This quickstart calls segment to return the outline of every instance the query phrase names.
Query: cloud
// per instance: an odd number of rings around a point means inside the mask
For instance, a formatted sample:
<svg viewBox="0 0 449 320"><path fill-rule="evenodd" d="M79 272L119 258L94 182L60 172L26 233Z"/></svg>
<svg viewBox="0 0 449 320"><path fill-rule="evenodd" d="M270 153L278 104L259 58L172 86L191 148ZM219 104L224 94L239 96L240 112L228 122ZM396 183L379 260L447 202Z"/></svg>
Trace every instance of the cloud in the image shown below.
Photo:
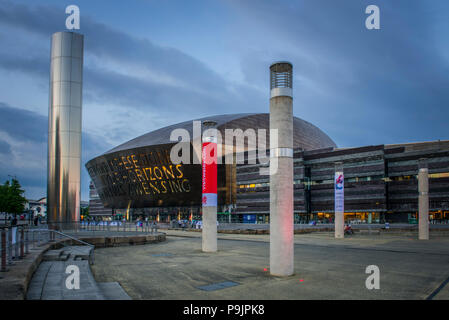
<svg viewBox="0 0 449 320"><path fill-rule="evenodd" d="M83 15L80 33L85 34L84 80L83 87L83 115L86 131L104 136L109 143L118 144L154 129L177 122L209 114L241 112L242 108L248 112L267 111L267 95L262 96L257 88L243 84L238 84L228 81L197 59L177 49L158 45L145 38L138 38L96 21L87 15ZM60 15L64 8L49 6L28 6L17 4L4 0L0 0L0 25L14 31L1 34L5 44L0 50L0 68L13 72L19 71L28 74L43 86L48 83L50 35L56 31L65 29ZM47 114L46 101L42 101L40 113ZM123 120L132 120L132 126ZM96 119L94 125L90 119ZM6 49L14 46L14 50Z"/></svg>
<svg viewBox="0 0 449 320"><path fill-rule="evenodd" d="M0 141L0 154L4 154L5 155L9 154L12 150L10 144L8 142L1 140Z"/></svg>
<svg viewBox="0 0 449 320"><path fill-rule="evenodd" d="M137 38L98 22L87 16L83 16L81 33L85 34L85 63L84 86L87 99L98 99L104 103L111 101L138 107L167 108L174 111L182 110L189 107L201 112L207 110L212 105L224 105L226 100L239 102L238 97L231 96L232 85L200 61L175 48L159 46L144 38ZM58 30L63 30L61 23L61 14L63 8L44 6L31 7L0 0L0 24L26 31L49 43L51 34ZM49 63L49 48L36 53L34 58L30 59L23 55L0 53L0 64L2 68L26 71L41 75L46 74Z"/></svg>
<svg viewBox="0 0 449 320"><path fill-rule="evenodd" d="M277 60L290 60L294 66L294 88L295 114L310 121L325 131L341 146L352 146L440 139L449 139L444 118L449 118L449 86L447 48L440 45L445 35L438 30L447 30L447 16L438 13L449 11L449 3L442 1L423 2L419 1L377 1L381 11L381 30L368 31L364 25L366 17L365 10L371 1L318 1L280 1L275 3L268 1L231 1L235 14L240 16L239 23L234 23L230 33L239 32L242 71L246 80L261 87L265 86L262 70L271 62ZM441 23L442 15L446 23Z"/></svg>
<svg viewBox="0 0 449 320"><path fill-rule="evenodd" d="M15 107L10 106L0 102L0 160L2 164L0 167L0 177L1 181L9 179L8 175L16 176L26 191L25 195L29 198L37 198L44 197L46 193L47 157L47 142L48 118L37 113ZM102 138L88 133L82 133L82 140L83 147L82 160L82 199L88 200L88 184L90 180L84 165L87 161L111 148L111 145L104 142Z"/></svg>

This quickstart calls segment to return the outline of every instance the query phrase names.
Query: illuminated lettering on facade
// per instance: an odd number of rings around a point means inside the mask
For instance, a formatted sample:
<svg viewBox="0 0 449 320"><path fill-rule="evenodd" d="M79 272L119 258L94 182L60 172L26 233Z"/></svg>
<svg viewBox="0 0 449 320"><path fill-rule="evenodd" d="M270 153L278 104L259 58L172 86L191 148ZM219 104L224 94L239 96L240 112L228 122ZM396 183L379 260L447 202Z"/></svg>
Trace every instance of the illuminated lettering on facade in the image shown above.
<svg viewBox="0 0 449 320"><path fill-rule="evenodd" d="M160 202L159 197L163 196L178 195L192 192L192 187L190 181L185 175L183 164L170 164L169 153L165 150L157 150L144 153L132 154L125 154L104 159L104 162L99 162L88 165L88 171L90 175L95 181L97 178L101 186L97 191L102 199L139 196L148 198Z"/></svg>

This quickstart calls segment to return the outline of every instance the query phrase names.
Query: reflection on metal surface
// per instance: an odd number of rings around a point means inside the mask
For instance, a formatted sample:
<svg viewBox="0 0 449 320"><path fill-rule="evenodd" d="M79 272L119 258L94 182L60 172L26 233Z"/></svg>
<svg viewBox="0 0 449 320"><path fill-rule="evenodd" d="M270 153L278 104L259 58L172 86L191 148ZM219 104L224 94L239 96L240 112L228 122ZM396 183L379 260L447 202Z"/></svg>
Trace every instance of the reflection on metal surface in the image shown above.
<svg viewBox="0 0 449 320"><path fill-rule="evenodd" d="M81 155L81 129L82 107L82 82L83 60L83 35L70 32L58 32L52 35L51 54L49 112L48 155L47 198L47 212L49 224L65 223L79 221L80 211L80 177Z"/></svg>

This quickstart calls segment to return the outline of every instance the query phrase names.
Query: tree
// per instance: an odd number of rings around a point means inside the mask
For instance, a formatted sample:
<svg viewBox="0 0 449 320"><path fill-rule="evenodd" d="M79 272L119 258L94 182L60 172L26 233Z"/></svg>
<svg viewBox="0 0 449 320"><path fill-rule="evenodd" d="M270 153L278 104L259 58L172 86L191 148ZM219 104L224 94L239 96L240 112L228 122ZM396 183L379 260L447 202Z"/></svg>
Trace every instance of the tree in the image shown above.
<svg viewBox="0 0 449 320"><path fill-rule="evenodd" d="M25 197L23 197L24 190L21 189L21 185L17 179L12 179L10 184L10 181L6 181L4 185L0 185L0 211L8 213L19 214L23 213L25 205L27 201Z"/></svg>
<svg viewBox="0 0 449 320"><path fill-rule="evenodd" d="M85 218L89 217L89 207L85 207L87 208L81 208L80 212L81 211L80 215L81 214L82 217L83 215L83 219L87 219Z"/></svg>
<svg viewBox="0 0 449 320"><path fill-rule="evenodd" d="M23 212L25 208L25 205L27 202L26 198L23 195L25 191L22 188L18 180L14 179L12 179L12 183L10 188L11 192L11 213L18 214L24 213Z"/></svg>
<svg viewBox="0 0 449 320"><path fill-rule="evenodd" d="M7 212L7 194L8 188L5 182L5 185L0 185L0 212Z"/></svg>

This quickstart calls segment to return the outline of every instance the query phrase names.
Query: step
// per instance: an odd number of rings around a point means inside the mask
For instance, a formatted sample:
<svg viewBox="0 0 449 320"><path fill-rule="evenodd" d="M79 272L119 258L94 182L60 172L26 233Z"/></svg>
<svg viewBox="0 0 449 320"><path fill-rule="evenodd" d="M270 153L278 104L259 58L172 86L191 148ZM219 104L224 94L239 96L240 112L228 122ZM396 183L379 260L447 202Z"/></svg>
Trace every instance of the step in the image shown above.
<svg viewBox="0 0 449 320"><path fill-rule="evenodd" d="M48 250L43 256L43 261L61 261L61 256L65 254L64 253L63 249L54 249L52 250Z"/></svg>
<svg viewBox="0 0 449 320"><path fill-rule="evenodd" d="M131 298L121 286L118 282L105 282L101 283L102 282L98 283L97 284L99 288L106 300L132 300Z"/></svg>

